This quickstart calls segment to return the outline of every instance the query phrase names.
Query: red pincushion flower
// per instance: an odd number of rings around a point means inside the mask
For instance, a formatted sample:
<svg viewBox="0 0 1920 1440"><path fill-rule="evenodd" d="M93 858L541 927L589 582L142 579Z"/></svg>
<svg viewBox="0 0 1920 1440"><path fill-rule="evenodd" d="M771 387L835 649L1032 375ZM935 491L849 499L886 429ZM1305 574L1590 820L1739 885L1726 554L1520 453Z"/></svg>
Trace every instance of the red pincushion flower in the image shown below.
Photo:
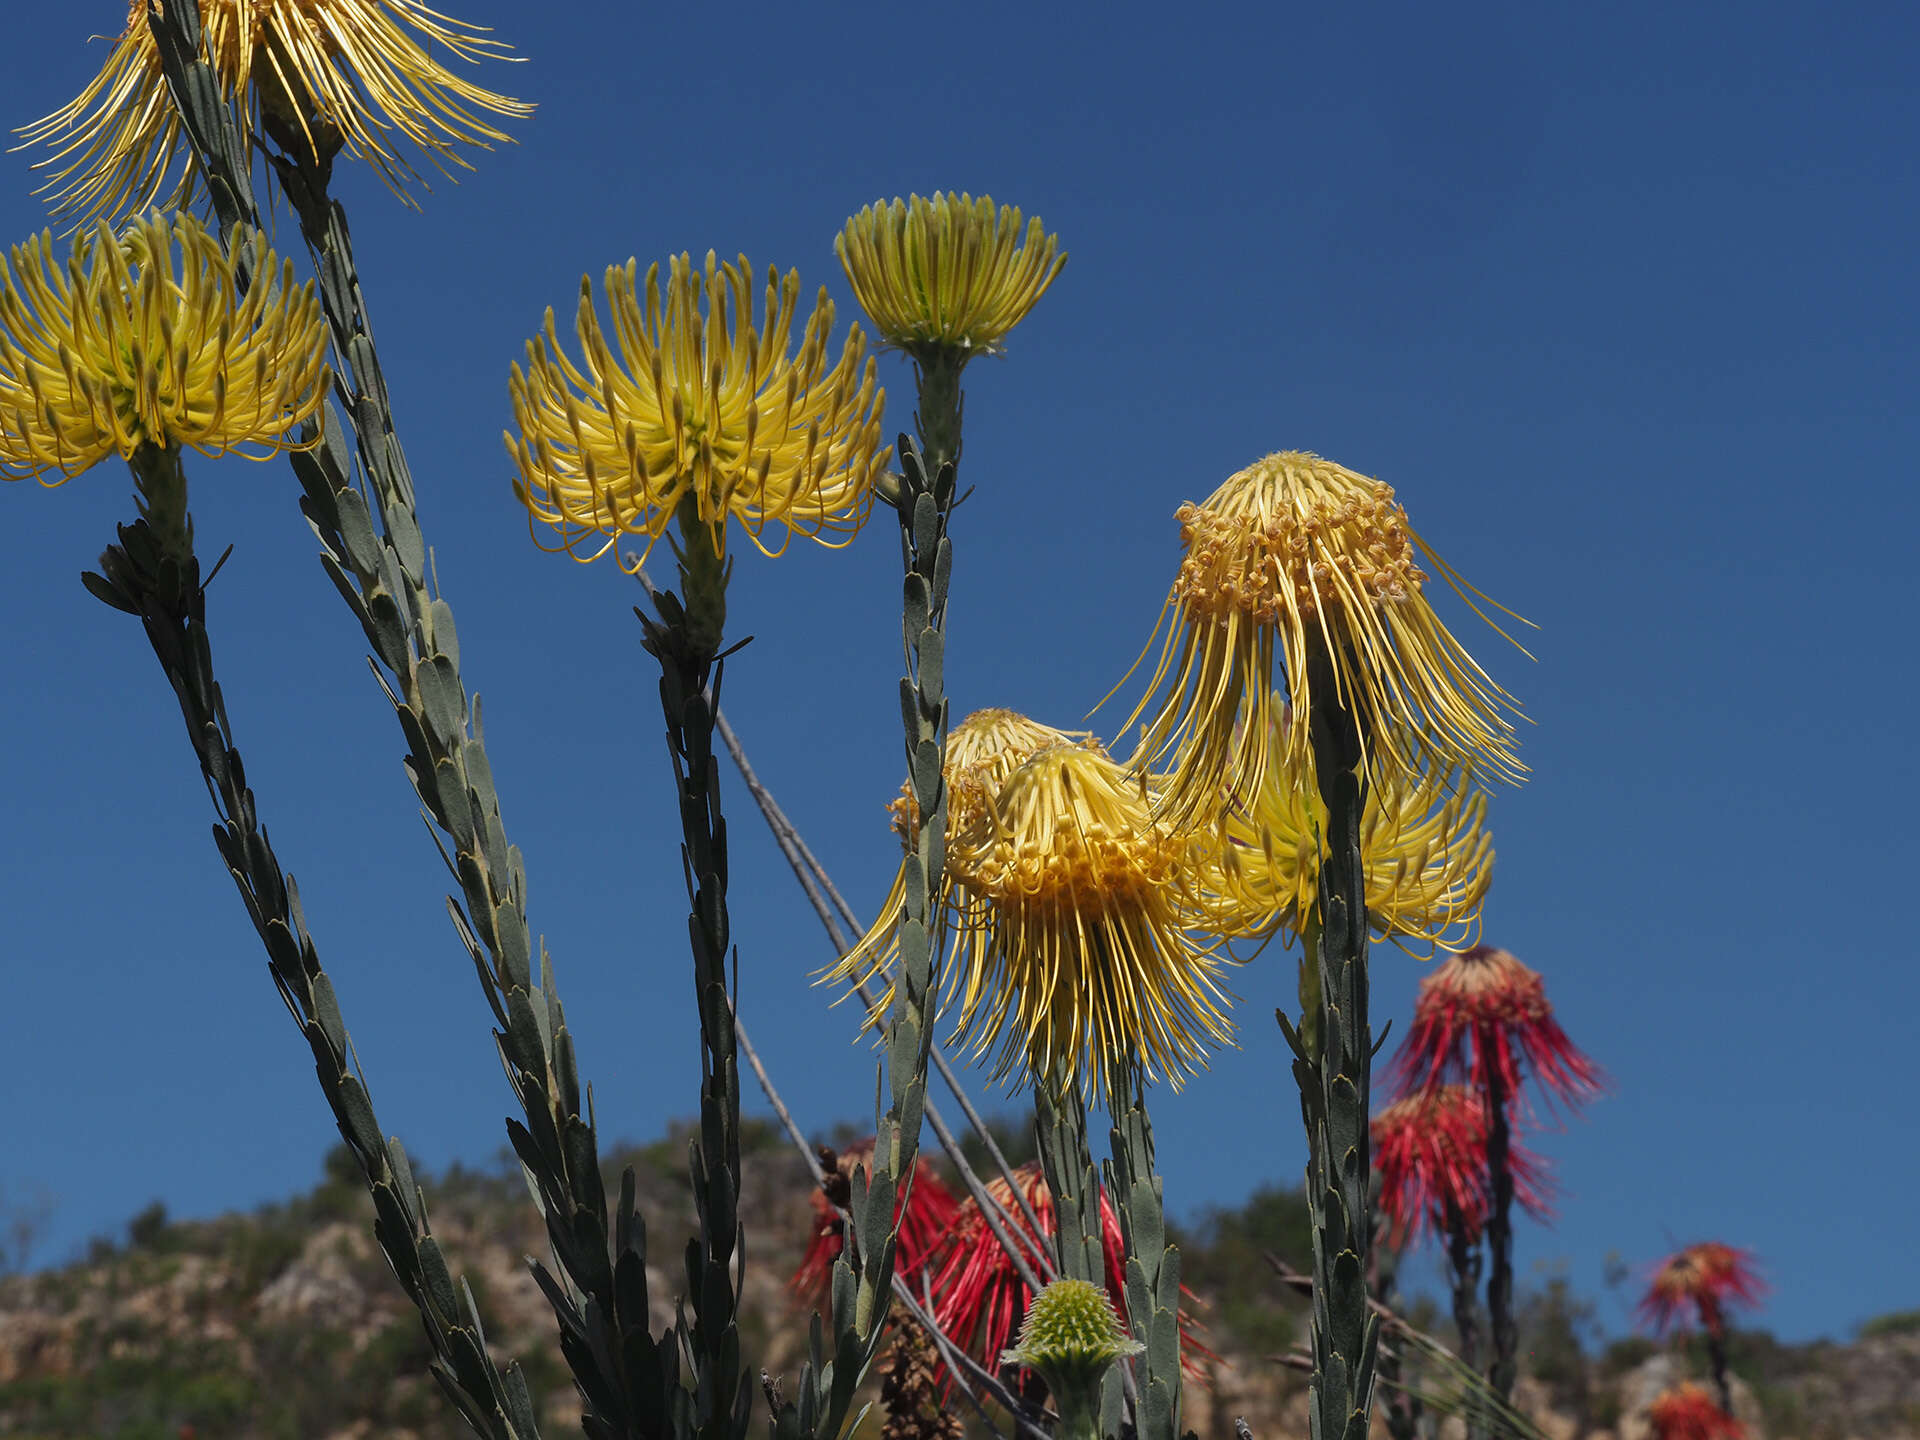
<svg viewBox="0 0 1920 1440"><path fill-rule="evenodd" d="M924 1159L917 1157L912 1188L907 1196L904 1215L896 1199L895 1217L901 1224L895 1264L895 1275L916 1285L920 1269L933 1266L957 1211L957 1202ZM817 1186L810 1193L813 1223L806 1252L788 1287L797 1304L824 1310L830 1298L832 1269L844 1246L841 1216ZM874 1142L871 1136L837 1153L834 1168L843 1180L850 1183L855 1166L871 1166Z"/></svg>
<svg viewBox="0 0 1920 1440"><path fill-rule="evenodd" d="M1388 1243L1397 1247L1417 1240L1429 1227L1445 1234L1453 1224L1462 1224L1469 1239L1477 1239L1489 1216L1490 1200L1487 1154L1488 1120L1485 1098L1467 1086L1449 1085L1413 1094L1382 1109L1371 1122L1375 1169L1381 1177L1380 1205L1388 1221ZM1515 1198L1536 1219L1550 1216L1552 1185L1545 1161L1515 1142L1508 1151Z"/></svg>
<svg viewBox="0 0 1920 1440"><path fill-rule="evenodd" d="M1686 1326L1695 1312L1708 1333L1718 1335L1724 1332L1724 1308L1729 1302L1751 1307L1759 1302L1766 1288L1758 1273L1753 1253L1718 1242L1703 1242L1686 1247L1658 1264L1652 1274L1649 1289L1638 1305L1641 1317L1659 1333Z"/></svg>
<svg viewBox="0 0 1920 1440"><path fill-rule="evenodd" d="M1519 1096L1523 1060L1548 1098L1574 1108L1602 1092L1608 1082L1602 1069L1573 1045L1553 1017L1541 976L1506 951L1479 944L1448 959L1420 984L1413 1024L1393 1063L1390 1083L1403 1096L1447 1082L1467 1081L1486 1094L1496 1082L1503 1097Z"/></svg>
<svg viewBox="0 0 1920 1440"><path fill-rule="evenodd" d="M999 1356L1012 1345L1032 1294L986 1222L973 1198L962 1203L951 1229L951 1243L933 1280L935 1318L946 1334L990 1369L999 1369ZM1055 1218L1052 1197L1038 1163L1019 1167L1014 1173L1044 1233L1036 1238L1004 1177L986 1181L987 1191L1013 1221L1008 1230L1036 1272L1042 1271L1042 1255L1050 1257ZM1124 1315L1124 1242L1116 1214L1103 1192L1101 1212L1106 1288L1118 1314ZM1219 1358L1193 1337L1199 1323L1181 1306L1182 1367L1193 1380L1203 1378L1202 1360Z"/></svg>
<svg viewBox="0 0 1920 1440"><path fill-rule="evenodd" d="M1655 1440L1744 1440L1745 1428L1740 1422L1720 1408L1702 1387L1692 1382L1685 1382L1658 1395L1649 1408L1649 1419Z"/></svg>

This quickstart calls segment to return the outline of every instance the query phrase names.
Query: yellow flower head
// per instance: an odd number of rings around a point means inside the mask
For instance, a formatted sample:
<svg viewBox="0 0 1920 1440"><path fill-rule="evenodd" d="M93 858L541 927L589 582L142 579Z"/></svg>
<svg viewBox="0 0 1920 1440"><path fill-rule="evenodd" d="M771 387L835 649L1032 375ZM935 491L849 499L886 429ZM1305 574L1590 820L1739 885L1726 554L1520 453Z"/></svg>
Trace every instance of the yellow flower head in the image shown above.
<svg viewBox="0 0 1920 1440"><path fill-rule="evenodd" d="M1060 744L1093 744L1089 732L1058 730L1006 708L989 708L974 712L951 730L945 751L944 774L948 790L947 833L958 833L989 804L1018 765L1038 750ZM904 843L911 846L919 824L919 812L910 781L903 784L900 796L887 806Z"/></svg>
<svg viewBox="0 0 1920 1440"><path fill-rule="evenodd" d="M942 906L952 938L942 1009L960 1005L953 1040L982 1055L999 1043L994 1077L1051 1075L1064 1068L1099 1093L1125 1070L1165 1071L1174 1085L1205 1063L1205 1043L1227 1043L1231 1036L1217 945L1199 945L1182 928L1193 901L1184 891L1198 841L1155 822L1140 780L1084 735L1054 731L1006 711L982 711L955 730L949 745L949 826ZM905 893L898 879L874 926L823 980L863 980L890 968ZM868 1026L879 1025L893 1002L891 984L867 1017Z"/></svg>
<svg viewBox="0 0 1920 1440"><path fill-rule="evenodd" d="M76 237L65 269L54 264L49 233L12 248L12 266L0 261L0 473L58 484L115 451L129 457L141 444L194 447L212 455L236 449L260 460L299 444L284 433L311 417L323 404L329 384L327 328L311 284L295 286L291 262L277 259L261 235L236 232L235 249L250 251L253 279L244 296L239 294L233 264L213 235L188 213L171 220L155 213L134 221L119 238L102 221Z"/></svg>
<svg viewBox="0 0 1920 1440"><path fill-rule="evenodd" d="M1167 637L1146 695L1128 723L1145 714L1163 683L1171 682L1147 727L1136 762L1143 767L1173 757L1165 803L1174 823L1191 823L1259 790L1267 759L1273 712L1269 678L1278 659L1293 720L1284 750L1297 772L1306 752L1314 704L1344 702L1357 714L1366 743L1368 772L1375 783L1392 770L1472 768L1516 781L1525 771L1513 752L1512 698L1489 678L1441 622L1426 599L1424 559L1484 618L1466 585L1412 530L1390 486L1304 452L1280 452L1233 475L1202 505L1183 504L1177 512L1186 555L1166 603ZM1328 659L1336 693L1318 696L1309 684L1309 656L1318 649Z"/></svg>
<svg viewBox="0 0 1920 1440"><path fill-rule="evenodd" d="M473 63L505 47L413 0L200 0L207 58L226 100L240 99L249 116L242 135L250 165L255 137L269 116L314 146L314 125L330 126L350 154L373 163L395 195L412 205L405 186L419 177L393 144L396 134L426 152L444 175L449 163L471 169L453 148L454 142L481 145L509 138L474 115L470 106L504 116L525 117L534 107L476 86L436 62L421 41ZM52 144L55 153L37 167L58 166L49 182L55 214L111 218L152 205L165 185L182 139L181 123L169 96L147 14L151 0L130 0L128 24L99 75L71 104L20 131L27 143ZM197 166L190 156L171 205L186 206L197 189Z"/></svg>
<svg viewBox="0 0 1920 1440"><path fill-rule="evenodd" d="M1459 951L1478 939L1481 907L1492 876L1493 849L1485 827L1486 795L1468 783L1450 787L1433 777L1394 770L1368 788L1360 827L1368 920L1375 933L1400 943ZM1270 756L1260 786L1249 803L1229 810L1222 821L1221 844L1208 854L1194 919L1201 928L1232 938L1265 938L1277 932L1299 937L1317 908L1322 843L1327 819L1309 757L1303 762L1290 759L1284 733L1288 723L1283 710L1269 732Z"/></svg>
<svg viewBox="0 0 1920 1440"><path fill-rule="evenodd" d="M1151 1078L1164 1071L1172 1086L1205 1065L1207 1043L1231 1042L1218 943L1201 945L1185 931L1184 899L1197 839L1156 821L1140 777L1093 746L1058 745L1036 752L1013 772L984 815L950 839L947 865L972 902L957 915L949 993L961 991L954 1043L970 1044L977 1057L998 1044L994 1077L1070 1075L1098 1095L1134 1068Z"/></svg>
<svg viewBox="0 0 1920 1440"><path fill-rule="evenodd" d="M974 712L951 730L947 741L943 774L948 789L947 836L963 833L974 818L985 813L1004 782L1034 752L1054 745L1093 744L1088 733L1057 730L1009 709L991 708ZM906 867L901 867L872 927L841 960L821 973L818 983L847 982L861 984L890 971L897 954L897 927L904 912ZM904 846L911 849L917 838L919 811L910 780L887 808ZM968 903L949 866L943 870L939 906L942 911ZM881 1023L891 1006L894 993L890 982L865 1021L869 1027Z"/></svg>
<svg viewBox="0 0 1920 1440"><path fill-rule="evenodd" d="M1020 210L1004 205L996 212L990 198L948 193L868 206L847 223L835 246L859 302L886 341L920 359L939 349L994 352L1044 293L1067 262L1055 236L1047 234L1037 216L1027 224L1022 244Z"/></svg>
<svg viewBox="0 0 1920 1440"><path fill-rule="evenodd" d="M827 363L834 308L823 287L794 356L788 352L801 284L797 272L768 270L762 324L753 325L751 265L719 265L709 251L702 276L684 253L672 259L663 292L658 264L649 268L643 295L636 290L636 262L607 269L605 283L617 354L601 326L585 276L575 324L583 355L579 368L565 355L549 308L544 335L528 342L526 370L515 364L509 381L517 429L505 434L519 471L515 490L534 518L556 527L569 554L591 561L627 535L645 536L645 546L626 566L636 569L687 498L725 556L725 521L733 514L762 553L779 554L793 533L842 546L862 527L872 504L872 485L887 455L880 438L884 397L860 327L851 326L835 363ZM761 538L769 524L783 527L775 547Z"/></svg>

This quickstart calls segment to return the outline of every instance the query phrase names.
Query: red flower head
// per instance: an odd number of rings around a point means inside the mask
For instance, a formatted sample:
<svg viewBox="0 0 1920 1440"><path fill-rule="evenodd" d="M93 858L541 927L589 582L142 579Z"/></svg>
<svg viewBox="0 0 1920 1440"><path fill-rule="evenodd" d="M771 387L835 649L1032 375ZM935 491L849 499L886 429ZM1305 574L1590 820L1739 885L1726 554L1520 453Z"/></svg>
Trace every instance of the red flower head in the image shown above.
<svg viewBox="0 0 1920 1440"><path fill-rule="evenodd" d="M1652 1402L1648 1412L1654 1440L1742 1440L1746 1433L1743 1425L1720 1408L1702 1387L1692 1382L1684 1382L1663 1392Z"/></svg>
<svg viewBox="0 0 1920 1440"><path fill-rule="evenodd" d="M971 1197L960 1205L951 1229L951 1243L933 1280L935 1318L944 1332L990 1369L999 1369L999 1356L1012 1345L1032 1295ZM987 1191L1013 1221L1008 1229L1036 1273L1042 1270L1042 1255L1050 1257L1055 1220L1052 1198L1038 1163L1018 1167L1014 1174L1044 1233L1036 1238L1005 1179L997 1177L986 1182ZM1118 1314L1124 1315L1124 1242L1115 1211L1102 1193L1101 1212L1106 1288ZM1203 1377L1202 1358L1219 1359L1192 1336L1199 1323L1181 1306L1182 1368L1195 1380Z"/></svg>
<svg viewBox="0 0 1920 1440"><path fill-rule="evenodd" d="M1751 1306L1759 1302L1766 1288L1758 1273L1753 1254L1715 1241L1692 1244L1661 1262L1654 1270L1648 1290L1638 1306L1642 1319L1660 1333L1686 1326L1696 1311L1705 1330L1718 1336L1724 1332L1724 1308L1728 1302Z"/></svg>
<svg viewBox="0 0 1920 1440"><path fill-rule="evenodd" d="M1488 1217L1490 1202L1487 1155L1488 1117L1484 1098L1469 1086L1449 1085L1414 1094L1383 1108L1371 1123L1375 1168L1381 1177L1380 1206L1388 1221L1388 1244L1398 1247L1416 1241L1427 1228L1446 1234L1456 1222L1464 1226L1469 1239L1477 1239ZM1550 1198L1553 1186L1544 1161L1516 1143L1508 1153L1516 1200L1538 1219L1551 1215Z"/></svg>
<svg viewBox="0 0 1920 1440"><path fill-rule="evenodd" d="M1608 1083L1603 1071L1573 1045L1553 1017L1541 976L1506 951L1479 944L1448 959L1420 984L1412 1028L1393 1062L1391 1084L1403 1095L1452 1081L1468 1081L1485 1094L1495 1082L1504 1097L1519 1096L1523 1060L1550 1100L1576 1107L1601 1092Z"/></svg>
<svg viewBox="0 0 1920 1440"><path fill-rule="evenodd" d="M924 1159L916 1159L913 1183L907 1201L896 1254L896 1275L914 1284L922 1267L931 1267L959 1206ZM818 1186L809 1193L813 1217L808 1246L798 1269L788 1283L795 1302L809 1308L825 1309L830 1297L832 1269L843 1247L842 1221L836 1209ZM850 1184L855 1166L870 1167L875 1141L870 1137L839 1152L826 1183ZM902 1220L900 1202L896 1199L895 1220Z"/></svg>

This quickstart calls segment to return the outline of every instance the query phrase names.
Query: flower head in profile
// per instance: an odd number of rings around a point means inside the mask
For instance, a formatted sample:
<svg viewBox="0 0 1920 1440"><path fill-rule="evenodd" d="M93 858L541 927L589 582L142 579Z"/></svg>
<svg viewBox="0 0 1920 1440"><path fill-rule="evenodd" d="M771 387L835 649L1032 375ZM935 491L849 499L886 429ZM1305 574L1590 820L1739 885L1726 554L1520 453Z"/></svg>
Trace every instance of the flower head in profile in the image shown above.
<svg viewBox="0 0 1920 1440"><path fill-rule="evenodd" d="M1487 1149L1489 1126L1485 1099L1469 1087L1453 1085L1418 1093L1385 1106L1371 1121L1374 1169L1380 1178L1380 1206L1388 1222L1388 1244L1398 1247L1413 1243L1429 1230L1448 1235L1459 1230L1469 1241L1477 1239L1487 1222L1491 1205ZM1543 1160L1516 1143L1508 1151L1515 1197L1536 1219L1549 1216L1552 1185Z"/></svg>
<svg viewBox="0 0 1920 1440"><path fill-rule="evenodd" d="M569 360L548 310L544 334L527 343L526 368L513 366L510 389L517 430L504 435L517 467L516 492L534 519L555 527L567 552L588 561L630 536L643 541L627 568L636 568L676 516L710 530L715 552L724 557L727 520L732 516L763 554L779 554L794 533L831 545L848 543L872 507L872 483L885 462L880 434L883 399L861 329L852 325L835 360L828 354L835 309L823 290L803 329L797 353L790 353L800 291L798 272L767 274L760 323L754 324L752 268L746 258L721 266L710 251L701 272L686 254L671 259L664 285L657 263L638 286L635 261L605 272L611 340L596 311L590 282L583 277L575 325L582 361Z"/></svg>
<svg viewBox="0 0 1920 1440"><path fill-rule="evenodd" d="M990 198L948 193L871 205L847 222L835 247L858 300L885 341L924 363L940 350L967 354L998 351L1006 335L1024 318L1064 267L1067 258L1036 216L1022 229L1022 212L1009 206L995 208Z"/></svg>
<svg viewBox="0 0 1920 1440"><path fill-rule="evenodd" d="M241 136L248 148L262 129L328 158L335 143L372 164L395 194L411 205L407 186L419 178L395 141L404 139L450 176L449 164L470 168L454 146L508 139L474 112L521 118L534 108L476 85L432 58L428 45L471 64L505 49L475 28L438 14L416 0L200 0L206 57L226 102L239 101L250 114ZM148 14L151 0L130 0L128 22L100 73L72 103L20 131L28 144L47 143L55 152L36 166L55 169L49 184L55 214L110 219L156 202L184 148L181 121L170 100ZM198 167L189 154L171 205L190 204L199 187Z"/></svg>
<svg viewBox="0 0 1920 1440"><path fill-rule="evenodd" d="M1235 473L1206 502L1177 510L1186 554L1162 614L1167 636L1145 694L1127 723L1147 717L1137 765L1171 770L1163 804L1177 824L1215 815L1258 789L1268 761L1275 662L1294 722L1284 733L1295 758L1307 752L1315 704L1343 704L1355 713L1365 743L1369 777L1377 784L1391 771L1447 773L1460 768L1517 780L1524 770L1514 753L1510 697L1493 682L1441 622L1427 599L1428 563L1478 612L1468 588L1413 531L1391 487L1305 452L1279 452Z"/></svg>
<svg viewBox="0 0 1920 1440"><path fill-rule="evenodd" d="M950 1240L932 1284L935 1316L942 1330L983 1364L995 1365L1012 1342L1033 1297L1017 1266L994 1235L975 1199L962 1201L950 1229ZM1012 1187L1000 1175L986 1181L985 1189L1008 1223L1008 1232L1032 1268L1044 1273L1056 1227L1056 1211L1040 1165L1031 1163L1016 1168L1013 1176L1042 1230L1036 1236ZM1117 1216L1104 1192L1101 1197L1101 1229L1106 1291L1117 1306L1124 1303L1125 1244ZM1201 1327L1183 1303L1180 1313L1183 1368L1192 1380L1204 1377L1204 1360L1218 1358L1195 1337Z"/></svg>
<svg viewBox="0 0 1920 1440"><path fill-rule="evenodd" d="M1058 744L1092 744L1089 732L1059 730L1006 708L989 708L974 712L950 731L945 753L943 774L948 792L948 832L960 831L982 813L1017 766L1036 751ZM894 819L894 827L909 850L919 823L919 809L909 780L888 808Z"/></svg>
<svg viewBox="0 0 1920 1440"><path fill-rule="evenodd" d="M911 1278L932 1264L946 1241L958 1207L953 1197L924 1157L917 1158L911 1186L903 1186L895 1201L895 1218L900 1230L895 1263L896 1273ZM811 1221L808 1244L799 1267L789 1281L789 1290L798 1304L823 1309L829 1299L833 1266L844 1249L844 1226L837 1208L819 1186L810 1191ZM871 1169L875 1141L871 1137L840 1150L825 1183L848 1194L856 1166Z"/></svg>
<svg viewBox="0 0 1920 1440"><path fill-rule="evenodd" d="M1657 1264L1652 1273L1648 1289L1637 1306L1642 1319L1660 1333L1687 1327L1695 1317L1710 1334L1724 1334L1725 1310L1731 1305L1750 1306L1758 1304L1766 1290L1751 1252L1717 1242L1702 1242L1688 1246Z"/></svg>
<svg viewBox="0 0 1920 1440"><path fill-rule="evenodd" d="M1660 1393L1649 1406L1648 1417L1653 1440L1742 1440L1747 1433L1744 1425L1719 1407L1704 1388L1693 1382L1687 1381Z"/></svg>
<svg viewBox="0 0 1920 1440"><path fill-rule="evenodd" d="M1496 1085L1504 1098L1521 1096L1523 1079L1529 1073L1550 1102L1577 1107L1601 1093L1608 1082L1601 1068L1574 1046L1559 1025L1545 996L1542 977L1504 950L1482 944L1450 957L1419 985L1413 1024L1393 1063L1391 1083L1404 1094L1448 1081L1468 1080L1486 1094Z"/></svg>
<svg viewBox="0 0 1920 1440"><path fill-rule="evenodd" d="M954 1041L981 1056L994 1049L996 1078L1046 1076L1082 1084L1102 1096L1124 1075L1165 1076L1173 1087L1205 1065L1208 1045L1231 1043L1220 941L1201 943L1188 931L1184 895L1199 839L1156 821L1142 779L1095 747L1058 745L1034 753L1011 774L983 815L949 836L948 867L973 902L957 918L949 996L958 991Z"/></svg>
<svg viewBox="0 0 1920 1440"><path fill-rule="evenodd" d="M1403 944L1454 949L1472 942L1478 932L1480 912L1492 875L1493 850L1485 825L1486 794L1471 785L1447 785L1431 775L1392 771L1367 790L1361 841L1369 924L1375 933ZM1265 938L1275 933L1301 936L1318 907L1321 847L1327 819L1309 755L1299 755L1286 742L1288 723L1284 702L1279 702L1270 723L1268 763L1250 799L1226 812L1221 823L1221 842L1211 853L1201 882L1198 915L1204 929L1232 938Z"/></svg>
<svg viewBox="0 0 1920 1440"><path fill-rule="evenodd" d="M1087 732L1062 731L1005 708L988 708L970 714L949 732L942 773L948 790L947 835L968 831L986 815L1002 784L1033 753L1055 745L1092 744ZM890 972L897 953L897 928L904 911L906 869L902 866L873 926L839 962L822 972L818 983L865 982ZM904 848L911 851L921 819L910 780L887 807ZM949 867L942 869L940 902L942 909L966 908L971 901ZM891 1009L893 994L890 982L868 1017L867 1025L877 1025Z"/></svg>
<svg viewBox="0 0 1920 1440"><path fill-rule="evenodd" d="M55 262L49 233L12 248L10 267L0 261L0 474L58 484L113 453L129 457L142 445L241 453L260 460L299 443L286 435L323 405L329 384L327 328L311 284L295 285L291 262L279 261L259 234L236 233L235 250L248 252L253 281L242 295L232 259L194 216L155 214L137 219L118 237L102 221L75 237L66 265Z"/></svg>

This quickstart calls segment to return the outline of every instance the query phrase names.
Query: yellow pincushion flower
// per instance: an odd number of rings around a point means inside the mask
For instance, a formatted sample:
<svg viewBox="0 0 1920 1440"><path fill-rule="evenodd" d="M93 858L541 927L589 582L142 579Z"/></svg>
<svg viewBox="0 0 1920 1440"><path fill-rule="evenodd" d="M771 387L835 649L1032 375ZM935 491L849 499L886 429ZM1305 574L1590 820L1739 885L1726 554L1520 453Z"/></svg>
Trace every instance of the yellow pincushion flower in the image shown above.
<svg viewBox="0 0 1920 1440"><path fill-rule="evenodd" d="M994 352L1045 292L1067 262L1055 236L1047 234L1037 216L1026 224L1023 244L1021 211L1004 205L996 211L990 198L948 193L868 206L848 221L835 246L859 302L886 341L923 361L938 349Z"/></svg>
<svg viewBox="0 0 1920 1440"><path fill-rule="evenodd" d="M1036 751L1057 744L1092 744L1090 732L1058 730L1006 708L989 708L974 712L951 730L945 751L944 774L948 789L948 832L960 832L992 799L1018 765ZM893 814L895 829L909 846L920 819L910 780L887 809Z"/></svg>
<svg viewBox="0 0 1920 1440"><path fill-rule="evenodd" d="M1232 1031L1220 982L1225 963L1218 943L1200 944L1184 928L1192 903L1185 887L1206 842L1156 822L1140 779L1089 740L1066 737L1021 755L1014 745L972 765L964 782L952 769L944 904L952 941L941 1008L957 1008L952 1043L971 1046L977 1058L997 1048L994 1077L1070 1074L1099 1093L1125 1069L1166 1075L1174 1085L1205 1064L1208 1043L1228 1043ZM847 979L882 969L891 953L901 906L896 892L873 928L826 978ZM891 1004L891 987L868 1018L876 1025ZM996 787L987 783L995 768L1006 776Z"/></svg>
<svg viewBox="0 0 1920 1440"><path fill-rule="evenodd" d="M972 713L950 731L943 772L948 789L947 830L949 837L966 831L974 818L986 814L1000 787L1018 766L1036 751L1056 745L1092 744L1088 733L1057 730L1009 709L989 708ZM843 982L864 983L891 970L897 951L896 929L904 912L906 867L902 865L871 929L841 960L821 973L820 983ZM904 847L911 851L920 820L910 780L887 807ZM939 909L945 910L968 901L958 889L950 865L943 874ZM892 1004L891 984L868 1017L868 1025L879 1024Z"/></svg>
<svg viewBox="0 0 1920 1440"><path fill-rule="evenodd" d="M1146 713L1164 683L1166 691L1146 728L1135 764L1170 770L1164 802L1175 824L1192 823L1260 790L1274 717L1269 683L1277 659L1294 723L1286 729L1288 765L1300 772L1316 703L1346 703L1358 716L1374 783L1397 768L1411 774L1467 767L1516 781L1525 770L1513 752L1512 698L1490 679L1441 622L1426 599L1424 559L1483 617L1464 582L1413 532L1390 486L1308 453L1281 451L1233 475L1202 505L1183 504L1177 512L1186 555L1162 613L1168 635L1145 696L1128 723ZM1318 657L1334 689L1323 696L1310 679Z"/></svg>
<svg viewBox="0 0 1920 1440"><path fill-rule="evenodd" d="M141 445L192 446L211 455L236 450L258 460L299 444L285 433L313 415L324 402L329 383L326 324L310 283L296 287L291 262L277 259L261 235L236 232L235 248L250 251L253 280L244 297L238 293L233 263L199 221L184 212L169 220L158 213L138 219L118 238L102 221L76 238L66 267L55 265L49 233L13 248L11 268L0 262L0 473L58 484L114 452L130 458Z"/></svg>
<svg viewBox="0 0 1920 1440"><path fill-rule="evenodd" d="M479 61L505 46L412 0L200 0L206 55L226 101L239 99L252 119L242 130L249 165L256 135L269 118L316 150L314 126L329 126L351 155L371 162L397 196L412 205L406 186L419 177L393 144L396 134L426 152L445 175L449 163L471 169L453 146L509 139L467 107L520 118L534 107L479 87L442 66L424 46L434 45L465 62ZM148 18L149 0L130 0L128 23L99 75L71 104L20 131L27 143L51 143L56 152L37 167L59 166L49 184L55 214L112 218L155 202L166 183L182 139L181 123L169 96ZM190 156L172 204L185 206L198 188L197 166Z"/></svg>
<svg viewBox="0 0 1920 1440"><path fill-rule="evenodd" d="M1402 942L1459 951L1477 940L1481 907L1492 877L1493 850L1485 828L1486 793L1468 784L1450 788L1431 775L1410 776L1396 769L1368 789L1360 828L1368 920L1376 934ZM1229 810L1222 821L1220 845L1207 854L1194 916L1197 926L1230 938L1265 938L1277 932L1300 936L1317 908L1322 843L1327 819L1309 759L1305 771L1294 769L1284 737L1288 721L1282 711L1269 732L1270 757L1261 784L1250 803Z"/></svg>
<svg viewBox="0 0 1920 1440"><path fill-rule="evenodd" d="M865 522L885 454L880 435L884 397L860 327L851 325L836 362L827 361L834 308L823 287L794 356L788 353L799 293L798 273L768 270L762 324L753 326L751 264L719 265L710 251L702 275L685 254L672 259L663 292L658 264L649 269L643 294L636 289L636 262L607 269L605 283L615 342L609 345L584 276L575 327L583 355L578 367L565 355L549 308L543 336L528 342L526 370L513 366L510 387L517 429L504 437L518 467L516 491L533 518L555 526L568 553L589 561L632 534L646 541L625 568L636 568L684 504L711 531L715 552L724 557L726 519L732 514L763 553L778 555L795 532L829 545L847 543ZM768 525L781 527L777 545L761 538Z"/></svg>
<svg viewBox="0 0 1920 1440"><path fill-rule="evenodd" d="M986 815L949 841L948 866L974 902L956 921L954 976L960 995L954 1043L970 1044L977 1057L998 1045L994 1077L1071 1075L1098 1096L1122 1073L1136 1069L1151 1079L1164 1072L1173 1087L1205 1065L1208 1043L1230 1043L1219 942L1201 943L1186 931L1181 900L1195 861L1196 837L1155 821L1140 777L1092 746L1054 746L1030 756L1009 778Z"/></svg>

